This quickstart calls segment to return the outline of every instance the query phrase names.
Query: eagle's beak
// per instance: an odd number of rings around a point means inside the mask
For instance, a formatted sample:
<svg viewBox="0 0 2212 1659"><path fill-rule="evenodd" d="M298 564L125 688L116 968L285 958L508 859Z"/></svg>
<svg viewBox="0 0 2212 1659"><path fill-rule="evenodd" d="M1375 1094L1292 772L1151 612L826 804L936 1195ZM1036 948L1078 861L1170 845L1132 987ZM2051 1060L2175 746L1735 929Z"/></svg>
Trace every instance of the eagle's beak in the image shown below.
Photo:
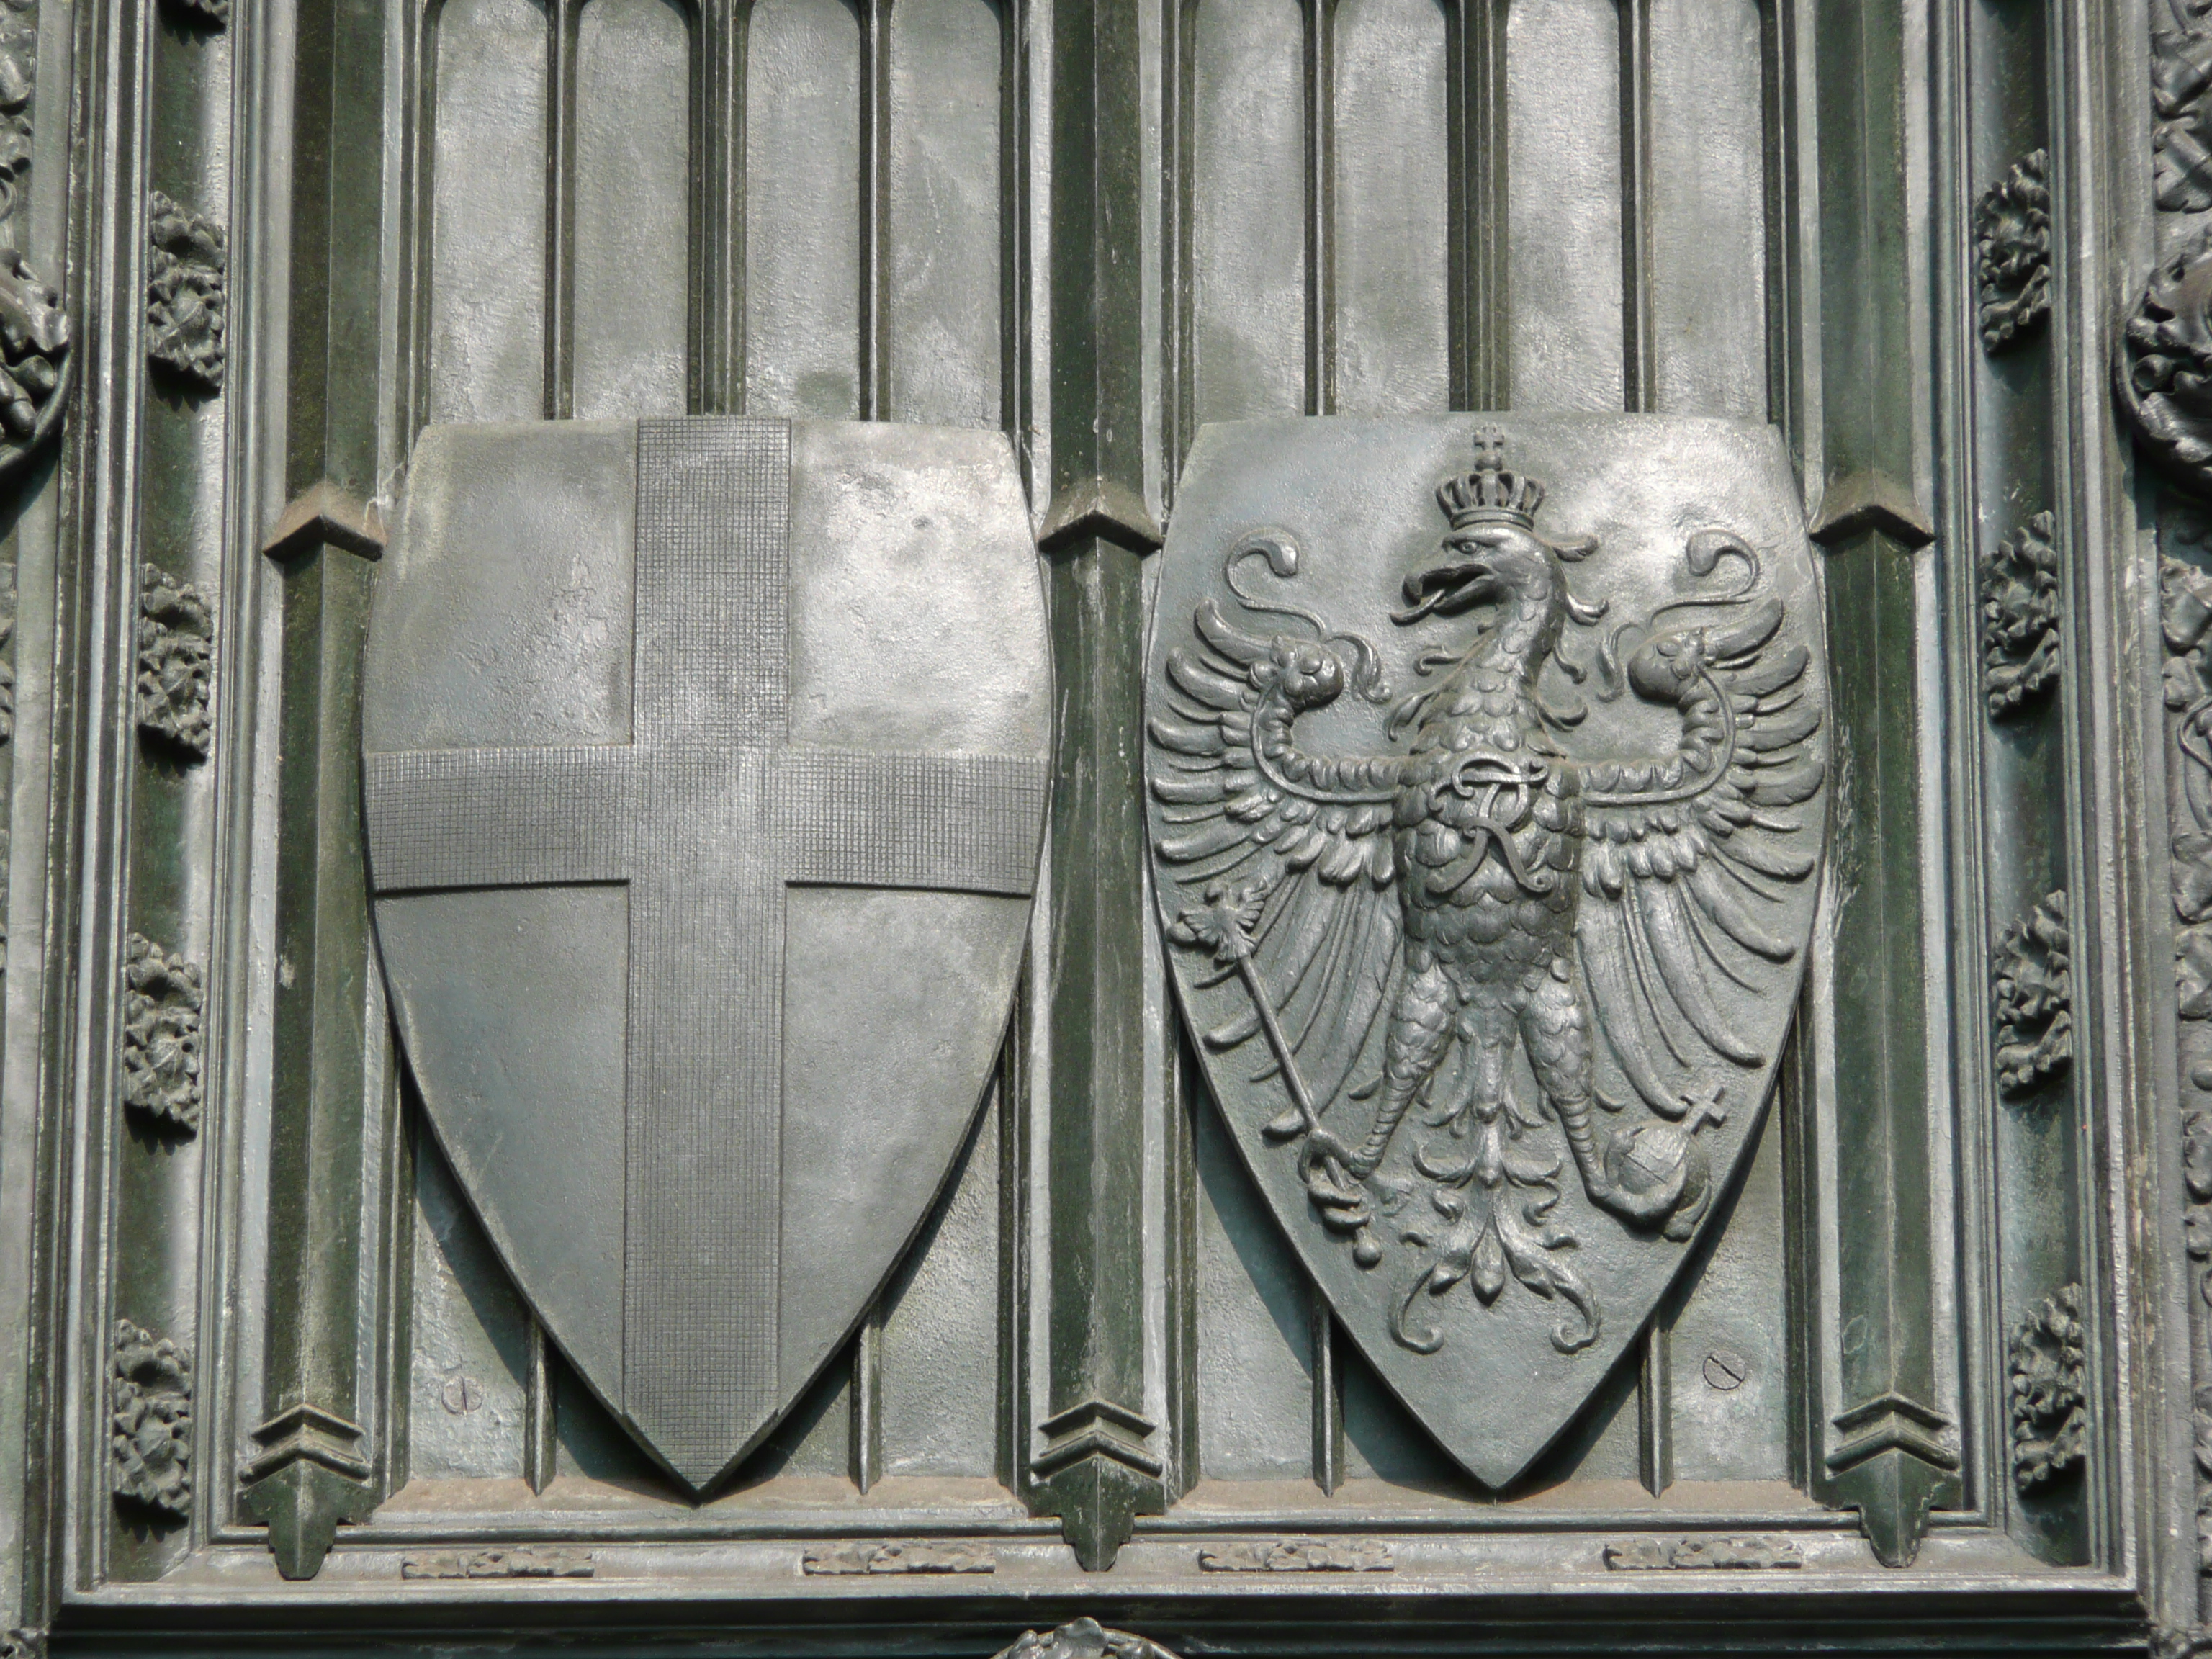
<svg viewBox="0 0 2212 1659"><path fill-rule="evenodd" d="M1392 611L1393 622L1407 626L1432 615L1450 616L1494 594L1497 586L1494 568L1486 551L1467 538L1455 538L1446 541L1437 556L1408 574L1402 583L1407 608Z"/></svg>

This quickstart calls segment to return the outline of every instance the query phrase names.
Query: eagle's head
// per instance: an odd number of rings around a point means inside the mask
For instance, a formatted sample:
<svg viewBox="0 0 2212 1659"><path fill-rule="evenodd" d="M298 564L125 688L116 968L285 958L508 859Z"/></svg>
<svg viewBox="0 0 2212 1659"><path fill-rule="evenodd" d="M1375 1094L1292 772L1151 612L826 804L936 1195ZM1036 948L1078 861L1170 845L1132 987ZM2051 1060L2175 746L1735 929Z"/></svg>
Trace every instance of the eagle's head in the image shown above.
<svg viewBox="0 0 2212 1659"><path fill-rule="evenodd" d="M1493 430L1476 434L1477 461L1472 471L1438 484L1435 498L1450 524L1436 552L1409 573L1402 581L1406 607L1391 614L1399 625L1411 625L1431 617L1452 617L1487 600L1555 603L1579 618L1582 612L1569 596L1561 560L1580 560L1595 548L1587 538L1556 543L1539 534L1534 526L1546 494L1541 482L1504 465L1504 438Z"/></svg>
<svg viewBox="0 0 2212 1659"><path fill-rule="evenodd" d="M1437 552L1407 574L1402 586L1407 607L1393 612L1394 620L1407 626L1431 617L1452 617L1485 601L1549 599L1565 591L1557 553L1531 530L1509 522L1495 521L1454 530L1442 539Z"/></svg>

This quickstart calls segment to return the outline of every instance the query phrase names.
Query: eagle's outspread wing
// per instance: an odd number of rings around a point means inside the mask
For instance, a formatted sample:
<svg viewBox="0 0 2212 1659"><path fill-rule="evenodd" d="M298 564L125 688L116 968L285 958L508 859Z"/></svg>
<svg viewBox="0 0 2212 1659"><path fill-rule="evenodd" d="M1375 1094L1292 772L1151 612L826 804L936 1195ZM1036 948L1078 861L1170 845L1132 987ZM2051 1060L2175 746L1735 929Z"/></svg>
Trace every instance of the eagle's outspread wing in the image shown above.
<svg viewBox="0 0 2212 1659"><path fill-rule="evenodd" d="M1752 993L1756 962L1787 963L1796 950L1769 925L1783 904L1782 886L1804 880L1814 870L1817 828L1795 810L1814 799L1825 776L1821 706L1807 675L1810 656L1804 644L1778 644L1784 605L1769 595L1729 620L1654 635L1631 656L1626 678L1638 697L1680 710L1683 736L1674 754L1648 764L1591 765L1584 774L1587 829L1577 938L1583 972L1600 1026L1629 1084L1654 1110L1678 1119L1694 1103L1666 1074L1694 1063L1696 1043L1750 1071L1766 1059L1741 1036L1729 1016L1727 987Z"/></svg>
<svg viewBox="0 0 2212 1659"><path fill-rule="evenodd" d="M1352 676L1335 642L1283 634L1261 639L1234 626L1210 598L1195 607L1193 645L1168 651L1169 709L1148 722L1155 747L1149 787L1162 806L1158 853L1184 892L1163 897L1170 916L1201 897L1239 900L1250 908L1249 953L1316 1109L1325 1113L1379 1037L1399 967L1400 925L1390 825L1401 757L1310 756L1294 739L1296 719L1338 699ZM1201 1036L1216 1050L1235 1048L1261 1031L1257 1008ZM1199 982L1210 984L1236 970L1224 963ZM1272 1056L1255 1079L1277 1074Z"/></svg>

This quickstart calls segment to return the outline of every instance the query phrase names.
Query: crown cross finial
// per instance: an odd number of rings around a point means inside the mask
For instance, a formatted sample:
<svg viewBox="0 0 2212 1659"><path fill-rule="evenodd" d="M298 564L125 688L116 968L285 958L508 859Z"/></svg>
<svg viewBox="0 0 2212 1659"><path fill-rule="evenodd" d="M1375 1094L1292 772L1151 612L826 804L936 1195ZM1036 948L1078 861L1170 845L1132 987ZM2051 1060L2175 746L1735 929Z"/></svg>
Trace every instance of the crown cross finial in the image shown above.
<svg viewBox="0 0 2212 1659"><path fill-rule="evenodd" d="M1504 434L1494 428L1478 429L1474 441L1476 457L1474 471L1438 485L1437 500L1455 531L1482 523L1509 522L1530 530L1545 494L1543 483L1504 465Z"/></svg>

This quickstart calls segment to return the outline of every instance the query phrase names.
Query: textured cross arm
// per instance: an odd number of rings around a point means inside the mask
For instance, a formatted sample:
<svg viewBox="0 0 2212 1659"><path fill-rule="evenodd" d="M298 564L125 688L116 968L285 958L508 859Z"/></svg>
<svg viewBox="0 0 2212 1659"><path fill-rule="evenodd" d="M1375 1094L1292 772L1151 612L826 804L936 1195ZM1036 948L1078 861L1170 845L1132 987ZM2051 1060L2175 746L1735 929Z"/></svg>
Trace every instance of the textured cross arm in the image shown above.
<svg viewBox="0 0 2212 1659"><path fill-rule="evenodd" d="M997 755L921 755L799 748L784 752L779 785L787 878L792 882L1027 896L1036 889L1040 822L1049 780L1043 762Z"/></svg>
<svg viewBox="0 0 2212 1659"><path fill-rule="evenodd" d="M371 877L377 892L626 880L635 765L631 749L621 744L373 752L365 757Z"/></svg>

